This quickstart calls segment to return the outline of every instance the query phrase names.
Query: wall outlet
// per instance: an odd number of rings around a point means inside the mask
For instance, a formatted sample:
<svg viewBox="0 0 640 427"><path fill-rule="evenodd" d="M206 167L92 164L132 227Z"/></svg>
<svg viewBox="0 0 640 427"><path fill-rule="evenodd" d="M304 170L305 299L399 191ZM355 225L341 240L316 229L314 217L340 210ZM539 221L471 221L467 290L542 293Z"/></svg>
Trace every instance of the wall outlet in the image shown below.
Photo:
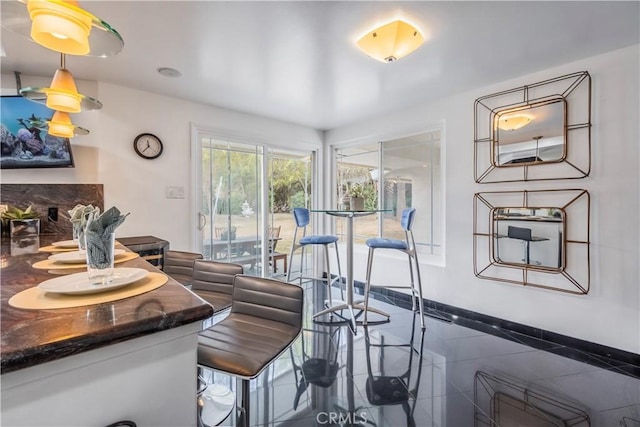
<svg viewBox="0 0 640 427"><path fill-rule="evenodd" d="M58 220L58 208L56 207L49 207L48 209L48 213L47 215L48 221L52 221L57 222Z"/></svg>
<svg viewBox="0 0 640 427"><path fill-rule="evenodd" d="M180 186L167 186L166 189L166 198L175 199L184 199L184 187Z"/></svg>

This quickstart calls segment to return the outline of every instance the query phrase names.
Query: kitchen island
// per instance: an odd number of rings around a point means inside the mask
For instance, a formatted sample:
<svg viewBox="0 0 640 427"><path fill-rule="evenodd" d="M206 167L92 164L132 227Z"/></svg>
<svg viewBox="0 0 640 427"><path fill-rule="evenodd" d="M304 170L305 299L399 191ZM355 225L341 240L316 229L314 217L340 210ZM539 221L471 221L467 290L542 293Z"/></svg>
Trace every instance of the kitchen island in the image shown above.
<svg viewBox="0 0 640 427"><path fill-rule="evenodd" d="M212 307L173 279L169 278L164 285L150 292L106 303L51 310L29 310L12 307L8 302L11 297L48 279L84 270L45 270L33 268L33 264L47 259L50 253L42 252L14 255L24 250L13 250L10 239L2 239L0 266L0 295L2 426L105 426L120 420L132 420L140 426L196 426L196 367L197 333L201 328L201 321L213 315ZM142 268L157 274L161 272L140 257L115 265ZM40 235L36 246L43 247L68 236Z"/></svg>

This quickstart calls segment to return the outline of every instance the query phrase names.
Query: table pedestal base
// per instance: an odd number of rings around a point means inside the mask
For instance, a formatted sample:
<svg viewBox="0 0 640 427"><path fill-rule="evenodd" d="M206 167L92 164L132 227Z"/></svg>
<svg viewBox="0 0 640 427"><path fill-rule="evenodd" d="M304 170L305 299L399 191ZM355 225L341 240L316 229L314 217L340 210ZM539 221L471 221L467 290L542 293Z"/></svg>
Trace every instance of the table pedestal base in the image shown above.
<svg viewBox="0 0 640 427"><path fill-rule="evenodd" d="M334 305L318 312L313 315L313 320L323 315L334 313L341 318L349 322L353 333L356 334L356 322L358 317L363 313L365 308L361 301L351 304L340 300L337 305ZM368 311L384 316L388 319L390 318L390 314L373 307L369 307ZM348 310L347 316L343 315L342 311ZM325 300L325 306L328 305ZM357 309L358 313L354 314Z"/></svg>

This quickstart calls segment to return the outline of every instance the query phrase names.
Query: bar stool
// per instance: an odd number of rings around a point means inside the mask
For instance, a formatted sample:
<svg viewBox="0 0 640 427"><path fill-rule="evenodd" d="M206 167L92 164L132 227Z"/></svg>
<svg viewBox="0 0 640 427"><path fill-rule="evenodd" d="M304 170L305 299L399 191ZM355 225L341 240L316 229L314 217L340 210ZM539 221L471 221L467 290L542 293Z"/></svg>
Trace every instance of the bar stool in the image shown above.
<svg viewBox="0 0 640 427"><path fill-rule="evenodd" d="M221 311L229 308L232 302L233 286L234 277L239 274L243 274L243 266L238 264L206 260L195 260L193 266L192 286L190 290L212 305L216 314Z"/></svg>
<svg viewBox="0 0 640 427"><path fill-rule="evenodd" d="M300 399L310 385L326 389L331 387L336 381L338 372L341 368L338 362L338 355L340 352L340 340L342 326L329 324L328 326L314 325L314 329L304 329L300 339L301 343L302 351L301 357L302 361L301 365L297 365L292 346L290 347L291 359L293 367L293 371L297 386L292 409L297 410ZM305 345L305 335L311 336L311 344L308 349ZM307 353L310 350L312 354Z"/></svg>
<svg viewBox="0 0 640 427"><path fill-rule="evenodd" d="M214 310L214 316L231 307L233 295L233 285L235 276L243 273L243 266L237 264L215 261L196 259L193 265L193 275L191 291L212 305ZM202 368L198 368L198 376L199 388L197 393L199 397L198 403L201 408L200 414L202 421L207 420L206 425L217 425L229 416L235 405L235 397L230 388L216 383L208 384L202 372ZM204 322L212 322L212 318Z"/></svg>
<svg viewBox="0 0 640 427"><path fill-rule="evenodd" d="M412 230L416 209L414 208L408 208L402 211L401 226L405 233L405 240L382 238L372 238L367 240L366 243L369 248L366 275L366 280L364 292L364 317L363 324L367 324L368 301L371 288L375 287L398 288L406 288L408 285L375 285L371 284L371 275L373 263L374 251L377 249L389 249L398 250L407 254L409 259L409 267L411 280L410 287L412 294L412 310L415 311L415 298L417 293L419 300L419 311L421 319L421 328L425 330L421 279L415 242ZM417 276L417 290L414 278L413 266L414 262Z"/></svg>
<svg viewBox="0 0 640 427"><path fill-rule="evenodd" d="M229 316L213 326L199 333L197 359L198 365L234 376L241 381L242 398L239 405L240 415L239 425L250 426L250 380L257 377L273 361L286 351L302 330L303 299L303 289L298 286L275 280L242 275L238 275L234 277L233 300Z"/></svg>
<svg viewBox="0 0 640 427"><path fill-rule="evenodd" d="M340 285L340 289L343 300L344 298L344 292L341 283L341 276L342 278L338 249L337 245L338 237L333 235L306 235L306 228L310 221L310 214L308 209L304 208L293 208L293 214L296 225L294 233L293 242L289 257L291 265L293 261L293 254L298 248L302 248L299 274L300 286L302 286L302 278L319 280L325 282L328 288L329 300L329 305L332 305L331 287L333 283L331 276L328 246L331 244L335 245L338 270L338 275L336 279ZM304 256L305 248L310 245L322 245L324 249L324 255L327 274L327 278L304 277L303 272ZM302 229L302 236L296 244L296 240L299 229ZM287 273L287 282L291 282L291 267Z"/></svg>
<svg viewBox="0 0 640 427"><path fill-rule="evenodd" d="M169 250L165 252L163 272L182 284L186 286L191 285L194 261L197 259L202 259L203 255L199 253L186 252L180 251Z"/></svg>
<svg viewBox="0 0 640 427"><path fill-rule="evenodd" d="M383 406L400 405L405 413L405 426L416 426L414 415L418 399L423 363L422 359L424 344L425 329L421 330L416 349L415 316L415 311L409 343L400 342L395 343L393 338L387 339L383 331L374 331L378 336L375 344L374 339L367 326L364 326L367 369L368 376L365 384L366 398L372 406ZM377 350L377 366L372 362L374 350ZM406 353L408 353L407 369L403 370L403 366L400 361L406 361ZM417 366L417 373L411 371ZM414 354L416 359L414 363Z"/></svg>
<svg viewBox="0 0 640 427"><path fill-rule="evenodd" d="M524 245L524 251L522 261L526 264L530 264L530 242L537 242L546 241L550 239L543 237L532 236L532 230L529 228L525 228L513 226L508 226L508 230L507 237L509 238L523 241ZM541 265L541 262L535 261L535 265Z"/></svg>

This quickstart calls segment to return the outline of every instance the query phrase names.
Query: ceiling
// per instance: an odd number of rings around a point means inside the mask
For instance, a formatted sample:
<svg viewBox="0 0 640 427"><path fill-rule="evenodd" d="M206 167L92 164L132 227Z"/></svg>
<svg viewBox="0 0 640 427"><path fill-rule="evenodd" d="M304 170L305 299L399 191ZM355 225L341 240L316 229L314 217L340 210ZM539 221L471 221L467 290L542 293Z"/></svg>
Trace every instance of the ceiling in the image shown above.
<svg viewBox="0 0 640 427"><path fill-rule="evenodd" d="M80 5L113 26L126 41L121 54L109 58L67 57L66 65L77 79L97 80L282 120L322 130L332 129L446 96L638 43L640 39L640 1L471 2L293 1L284 2L206 1L81 1ZM354 41L371 27L397 17L405 17L422 31L427 42L415 52L398 62L384 64L367 57L356 48ZM1 59L2 73L20 72L26 75L52 76L59 64L59 55L3 28L1 42L6 56ZM158 67L172 67L181 71L183 77L170 79L157 74Z"/></svg>

